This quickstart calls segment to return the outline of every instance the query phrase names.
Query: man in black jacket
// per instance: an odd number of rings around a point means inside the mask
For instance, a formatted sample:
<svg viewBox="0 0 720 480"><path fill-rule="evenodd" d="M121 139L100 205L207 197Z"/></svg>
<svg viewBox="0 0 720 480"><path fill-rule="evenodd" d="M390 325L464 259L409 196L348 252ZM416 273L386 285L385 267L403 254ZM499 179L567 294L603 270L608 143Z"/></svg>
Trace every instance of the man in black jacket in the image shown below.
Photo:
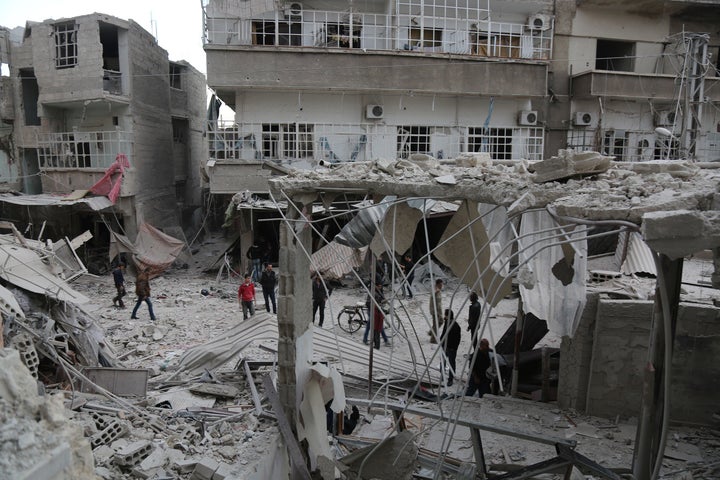
<svg viewBox="0 0 720 480"><path fill-rule="evenodd" d="M275 292L275 287L277 283L277 278L271 263L267 263L260 278L260 282L267 312L270 313L270 302L272 305L272 311L275 315L277 312Z"/></svg>
<svg viewBox="0 0 720 480"><path fill-rule="evenodd" d="M319 309L319 327L322 327L324 322L324 317L325 305L327 298L327 294L319 273L315 275L312 284L313 315L313 322L314 324L315 314Z"/></svg>
<svg viewBox="0 0 720 480"><path fill-rule="evenodd" d="M470 376L465 394L467 396L472 396L477 392L481 399L486 393L490 393L490 380L487 376L487 369L491 366L490 347L489 342L485 337L479 342L479 347L475 355L475 360L471 369Z"/></svg>
<svg viewBox="0 0 720 480"><path fill-rule="evenodd" d="M473 292L469 296L470 302L468 317L468 325L467 330L470 331L471 337L471 341L475 344L476 340L475 333L477 329L481 312L481 306L479 302L477 293Z"/></svg>
<svg viewBox="0 0 720 480"><path fill-rule="evenodd" d="M445 310L444 326L442 336L442 345L449 364L449 372L447 386L453 386L456 367L456 358L461 338L461 329L459 325L454 319L454 315L452 311L448 309Z"/></svg>

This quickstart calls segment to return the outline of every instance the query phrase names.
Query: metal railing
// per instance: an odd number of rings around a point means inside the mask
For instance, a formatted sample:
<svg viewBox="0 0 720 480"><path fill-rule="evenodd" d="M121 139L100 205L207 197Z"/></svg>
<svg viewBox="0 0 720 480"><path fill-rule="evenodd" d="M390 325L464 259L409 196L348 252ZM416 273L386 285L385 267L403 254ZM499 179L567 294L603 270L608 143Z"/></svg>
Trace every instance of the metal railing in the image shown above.
<svg viewBox="0 0 720 480"><path fill-rule="evenodd" d="M133 142L131 133L117 130L111 131L96 131L90 132L80 131L49 133L37 133L38 155L41 168L107 168L114 162L118 153L126 154L132 166L132 152Z"/></svg>
<svg viewBox="0 0 720 480"><path fill-rule="evenodd" d="M477 126L382 125L372 124L272 123L252 124L210 125L208 129L209 158L245 162L270 160L283 164L291 164L299 162L307 164L365 161L380 158L406 158L415 153L429 154L439 159L453 158L464 152L488 152L493 159L518 159L541 160L543 156L544 130L540 127L495 126L488 128Z"/></svg>
<svg viewBox="0 0 720 480"><path fill-rule="evenodd" d="M551 59L553 26L551 19L541 25L490 21L485 10L473 10L470 17L451 17L371 14L371 13L304 10L295 15L280 11L275 11L250 18L205 16L204 44L306 47L341 49L384 50L447 53L487 57L547 60Z"/></svg>
<svg viewBox="0 0 720 480"><path fill-rule="evenodd" d="M588 150L597 151L605 155L614 156L617 161L635 162L655 160L679 159L680 152L678 138L665 138L652 131L622 130L614 129L574 129L568 131L568 147L578 151L584 151Z"/></svg>

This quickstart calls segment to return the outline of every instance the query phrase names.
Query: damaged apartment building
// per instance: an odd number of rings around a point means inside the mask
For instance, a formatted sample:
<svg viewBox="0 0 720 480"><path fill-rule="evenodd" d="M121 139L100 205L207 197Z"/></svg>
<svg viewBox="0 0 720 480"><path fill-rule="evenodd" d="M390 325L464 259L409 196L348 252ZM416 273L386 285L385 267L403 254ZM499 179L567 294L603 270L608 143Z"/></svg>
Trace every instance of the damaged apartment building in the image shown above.
<svg viewBox="0 0 720 480"><path fill-rule="evenodd" d="M3 219L18 221L29 238L60 238L90 231L94 238L84 247L87 263L105 264L111 230L134 238L143 223L177 232L181 224L188 226L195 210L201 208L204 183L200 166L205 150L203 133L206 103L206 89L204 75L184 61L171 61L152 35L135 22L97 13L72 18L50 19L40 22L28 21L24 27L0 28L0 57L8 75L0 79L0 185L4 193L0 197Z"/></svg>

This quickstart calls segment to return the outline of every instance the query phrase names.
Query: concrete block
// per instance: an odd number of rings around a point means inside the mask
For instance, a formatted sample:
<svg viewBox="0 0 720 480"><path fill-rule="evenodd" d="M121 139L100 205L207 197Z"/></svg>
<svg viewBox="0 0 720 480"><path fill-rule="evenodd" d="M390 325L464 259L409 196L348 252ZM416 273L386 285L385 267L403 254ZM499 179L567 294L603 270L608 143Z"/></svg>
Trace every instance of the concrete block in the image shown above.
<svg viewBox="0 0 720 480"><path fill-rule="evenodd" d="M191 476L190 475L190 480L211 480L215 472L219 466L218 462L210 458L203 458L195 467Z"/></svg>
<svg viewBox="0 0 720 480"><path fill-rule="evenodd" d="M139 468L143 470L149 470L162 467L166 464L168 460L168 456L166 452L161 448L155 448L150 454L139 463Z"/></svg>
<svg viewBox="0 0 720 480"><path fill-rule="evenodd" d="M124 466L132 466L139 463L150 454L153 449L153 447L151 443L147 441L137 441L128 445L114 455L114 462L119 465Z"/></svg>
<svg viewBox="0 0 720 480"><path fill-rule="evenodd" d="M231 478L232 470L232 466L228 464L224 463L220 463L219 467L217 468L212 477L212 480L223 480Z"/></svg>
<svg viewBox="0 0 720 480"><path fill-rule="evenodd" d="M94 449L99 446L108 444L127 433L127 426L123 423L116 420L112 420L107 427L90 438L92 448Z"/></svg>
<svg viewBox="0 0 720 480"><path fill-rule="evenodd" d="M194 459L179 459L181 460L176 460L172 462L172 468L176 470L181 473L189 473L193 471L198 462Z"/></svg>

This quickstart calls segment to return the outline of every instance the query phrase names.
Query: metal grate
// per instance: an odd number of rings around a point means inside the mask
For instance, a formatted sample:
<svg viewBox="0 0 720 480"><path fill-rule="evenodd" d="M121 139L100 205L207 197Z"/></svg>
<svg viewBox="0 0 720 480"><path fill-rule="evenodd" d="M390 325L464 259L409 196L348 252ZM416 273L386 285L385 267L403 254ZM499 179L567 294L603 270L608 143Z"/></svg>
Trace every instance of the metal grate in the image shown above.
<svg viewBox="0 0 720 480"><path fill-rule="evenodd" d="M60 69L67 68L71 68L77 65L77 34L78 28L75 22L64 23L56 24L54 28L55 48L56 68Z"/></svg>

